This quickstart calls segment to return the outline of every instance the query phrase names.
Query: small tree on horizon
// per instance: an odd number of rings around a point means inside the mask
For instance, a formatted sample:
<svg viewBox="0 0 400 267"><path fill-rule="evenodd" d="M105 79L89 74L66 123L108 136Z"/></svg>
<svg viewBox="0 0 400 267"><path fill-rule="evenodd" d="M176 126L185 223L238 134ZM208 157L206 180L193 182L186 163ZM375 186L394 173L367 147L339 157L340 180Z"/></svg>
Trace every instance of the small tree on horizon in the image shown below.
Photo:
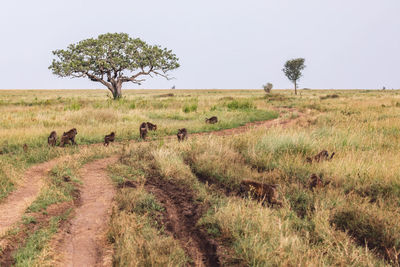
<svg viewBox="0 0 400 267"><path fill-rule="evenodd" d="M56 75L60 77L87 78L92 81L101 83L111 91L114 99L118 99L122 97L122 84L126 82L131 82L139 85L145 80L144 76L161 76L169 80L168 72L179 67L178 58L171 51L156 45L150 45L138 38L131 38L127 33L106 33L94 38L85 39L75 44L71 44L64 50L60 49L52 52L56 58L48 68Z"/></svg>
<svg viewBox="0 0 400 267"><path fill-rule="evenodd" d="M297 81L303 76L302 74L302 70L306 67L304 64L306 59L302 58L296 58L298 59L293 59L289 60L285 63L284 67L282 70L285 74L288 79L294 83L295 89L295 93L297 96Z"/></svg>
<svg viewBox="0 0 400 267"><path fill-rule="evenodd" d="M264 91L268 94L272 91L273 85L272 83L266 83L268 84L264 85L263 86Z"/></svg>

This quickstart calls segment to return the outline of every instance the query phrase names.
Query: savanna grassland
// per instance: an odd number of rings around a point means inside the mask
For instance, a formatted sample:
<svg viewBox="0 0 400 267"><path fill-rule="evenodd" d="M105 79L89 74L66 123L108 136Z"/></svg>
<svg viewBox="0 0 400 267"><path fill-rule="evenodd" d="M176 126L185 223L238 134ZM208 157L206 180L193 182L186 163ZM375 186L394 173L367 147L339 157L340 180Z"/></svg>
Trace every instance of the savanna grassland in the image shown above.
<svg viewBox="0 0 400 267"><path fill-rule="evenodd" d="M24 171L39 163L58 159L45 178L39 194L26 210L21 220L0 237L0 265L33 266L53 266L61 254L54 241L76 215L84 180L79 171L87 163L114 155L118 156L118 162L105 166L115 189L114 203L110 215L104 242L108 262L116 266L372 266L399 265L400 239L400 149L400 91L302 90L297 97L290 91L275 91L267 95L261 90L125 90L123 99L116 101L107 99L105 91L88 90L32 91L0 91L0 151L0 205L23 184ZM253 194L240 194L242 180L250 180L265 184L276 184L281 206L256 201ZM48 148L47 137L53 129L60 135L73 127L78 128L77 146ZM139 140L139 124L144 121L151 121L159 126L156 132L151 131L147 142ZM324 149L336 153L331 160L309 163L305 160ZM189 132L189 140L179 143L175 138L165 138L185 126ZM254 121L271 121L242 131L227 131L222 135L218 131L237 127ZM107 147L98 144L111 131L116 131L116 142ZM322 181L321 187L309 188L310 178L315 173ZM218 116L218 124L204 124L205 117ZM27 151L22 150L25 143L28 147Z"/></svg>

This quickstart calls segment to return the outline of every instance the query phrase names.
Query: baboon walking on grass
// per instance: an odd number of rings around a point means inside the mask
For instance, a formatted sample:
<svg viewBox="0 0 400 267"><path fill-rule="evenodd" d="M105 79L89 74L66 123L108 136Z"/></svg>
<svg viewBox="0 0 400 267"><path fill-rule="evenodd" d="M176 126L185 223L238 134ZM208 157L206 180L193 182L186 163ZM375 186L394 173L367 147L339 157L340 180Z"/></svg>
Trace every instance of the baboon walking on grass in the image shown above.
<svg viewBox="0 0 400 267"><path fill-rule="evenodd" d="M77 136L77 132L76 128L74 128L68 131L69 132L64 132L62 138L61 136L60 146L63 147L66 145L64 144L69 144L71 140L72 144L76 145L75 138L76 134Z"/></svg>
<svg viewBox="0 0 400 267"><path fill-rule="evenodd" d="M48 139L48 145L53 146L55 146L58 138L57 135L56 131L52 131L49 136Z"/></svg>
<svg viewBox="0 0 400 267"><path fill-rule="evenodd" d="M146 122L143 122L140 126L139 130L140 132L140 138L144 140L145 140L148 132L148 127Z"/></svg>
<svg viewBox="0 0 400 267"><path fill-rule="evenodd" d="M115 133L113 132L111 132L111 134L105 136L104 141L104 146L108 146L110 142L114 142L115 138Z"/></svg>
<svg viewBox="0 0 400 267"><path fill-rule="evenodd" d="M327 150L323 150L316 155L312 157L307 157L306 160L308 163L317 162L328 160L331 160L335 154L335 152L332 152L332 153L330 156Z"/></svg>
<svg viewBox="0 0 400 267"><path fill-rule="evenodd" d="M148 130L152 131L156 131L157 129L157 125L155 124L150 123L152 122L148 122L146 123L147 125Z"/></svg>
<svg viewBox="0 0 400 267"><path fill-rule="evenodd" d="M218 122L218 118L215 116L213 116L209 118L206 118L205 122L210 124L214 124Z"/></svg>
<svg viewBox="0 0 400 267"><path fill-rule="evenodd" d="M183 140L187 139L187 132L186 128L181 128L183 129L179 129L177 135L178 140L179 142L181 141L185 141Z"/></svg>
<svg viewBox="0 0 400 267"><path fill-rule="evenodd" d="M280 201L279 200L278 185L274 184L264 184L257 182L249 180L243 180L240 185L240 193L243 195L247 193L249 193L258 200L262 200L264 202L262 203L268 202L268 204L273 205L282 206L282 202Z"/></svg>

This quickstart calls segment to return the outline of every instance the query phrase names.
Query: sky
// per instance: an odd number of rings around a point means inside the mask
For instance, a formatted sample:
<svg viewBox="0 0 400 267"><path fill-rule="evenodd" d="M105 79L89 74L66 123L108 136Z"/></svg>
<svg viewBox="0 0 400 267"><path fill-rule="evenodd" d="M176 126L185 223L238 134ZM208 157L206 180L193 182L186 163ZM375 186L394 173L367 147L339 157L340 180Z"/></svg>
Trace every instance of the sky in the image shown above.
<svg viewBox="0 0 400 267"><path fill-rule="evenodd" d="M72 89L103 88L101 84L92 82L85 78L75 79L55 77L48 68L53 58L51 51L66 48L68 44L109 32L124 32L135 38L140 38L150 44L156 44L170 49L178 56L181 67L170 74L176 79L168 81L161 77L149 79L140 86L133 84L124 84L124 88L141 88L167 89L175 85L177 89L257 89L269 81L278 89L293 88L292 83L284 76L282 69L286 60L301 57L306 58L304 74L299 83L299 88L328 89L351 89L400 88L400 33L400 0L203 0L199 1L177 0L154 0L150 1L122 0L105 1L101 0L14 0L1 2L0 31L0 89Z"/></svg>

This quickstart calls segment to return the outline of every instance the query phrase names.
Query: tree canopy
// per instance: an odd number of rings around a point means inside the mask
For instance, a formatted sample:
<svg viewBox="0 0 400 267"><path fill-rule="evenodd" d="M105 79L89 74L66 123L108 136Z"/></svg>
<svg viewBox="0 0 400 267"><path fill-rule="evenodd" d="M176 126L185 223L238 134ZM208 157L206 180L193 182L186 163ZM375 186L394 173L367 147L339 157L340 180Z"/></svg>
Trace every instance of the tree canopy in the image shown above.
<svg viewBox="0 0 400 267"><path fill-rule="evenodd" d="M157 45L150 45L138 38L131 38L127 33L108 33L100 35L96 38L91 38L83 40L75 44L70 44L64 51L63 49L52 51L55 58L49 68L56 75L60 77L88 78L92 81L101 83L109 89L115 99L122 97L122 84L126 82L131 82L136 84L140 84L144 81L146 76L161 76L165 78L170 79L168 72L179 67L178 58L172 51Z"/></svg>
<svg viewBox="0 0 400 267"><path fill-rule="evenodd" d="M298 58L296 59L288 60L285 64L283 69L282 70L285 74L288 79L294 83L295 87L295 94L297 94L297 82L302 76L302 70L306 67L304 64L306 59L302 58Z"/></svg>

